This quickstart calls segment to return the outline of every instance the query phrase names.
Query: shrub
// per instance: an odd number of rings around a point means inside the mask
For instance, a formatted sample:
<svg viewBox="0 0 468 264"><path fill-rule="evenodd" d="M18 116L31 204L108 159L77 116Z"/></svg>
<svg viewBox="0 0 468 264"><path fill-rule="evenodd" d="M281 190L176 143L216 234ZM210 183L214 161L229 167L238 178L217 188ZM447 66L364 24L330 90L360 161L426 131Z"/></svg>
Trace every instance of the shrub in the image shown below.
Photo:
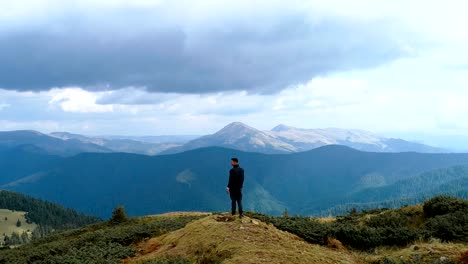
<svg viewBox="0 0 468 264"><path fill-rule="evenodd" d="M429 218L450 213L454 213L460 211L464 211L462 212L468 213L468 200L453 197L445 196L438 196L426 201L423 206L424 214L426 218Z"/></svg>
<svg viewBox="0 0 468 264"><path fill-rule="evenodd" d="M468 214L462 211L457 211L459 212L444 214L446 215L439 215L432 218L427 221L426 227L433 237L441 238L444 241L463 241L468 242Z"/></svg>
<svg viewBox="0 0 468 264"><path fill-rule="evenodd" d="M290 217L292 216L284 217L286 216L277 217L267 216L262 214L249 212L245 214L250 217L255 218L261 221L272 224L279 229L285 231L295 234L302 238L311 243L325 245L327 244L327 239L330 235L329 225L321 223L309 217L298 216Z"/></svg>
<svg viewBox="0 0 468 264"><path fill-rule="evenodd" d="M409 221L410 221L409 217L407 217L395 211L388 211L390 212L381 213L377 215L373 216L368 220L367 220L365 224L370 227L378 228L381 227L390 227L395 228L407 226Z"/></svg>

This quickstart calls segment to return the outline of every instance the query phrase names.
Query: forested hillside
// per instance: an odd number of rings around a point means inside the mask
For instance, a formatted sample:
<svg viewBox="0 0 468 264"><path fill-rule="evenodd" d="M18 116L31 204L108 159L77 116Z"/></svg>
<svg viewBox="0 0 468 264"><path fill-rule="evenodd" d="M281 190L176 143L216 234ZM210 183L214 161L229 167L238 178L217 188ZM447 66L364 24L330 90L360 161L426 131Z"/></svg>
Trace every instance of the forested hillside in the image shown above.
<svg viewBox="0 0 468 264"><path fill-rule="evenodd" d="M27 212L26 219L29 221L44 227L50 227L54 229L67 229L81 227L93 223L100 222L99 218L93 216L89 216L71 209L49 202L33 198L29 196L18 193L2 190L0 190L0 208L5 209Z"/></svg>
<svg viewBox="0 0 468 264"><path fill-rule="evenodd" d="M142 215L172 211L219 211L226 210L229 204L229 198L224 191L230 166L230 158L237 156L246 172L244 199L246 209L271 214L280 214L286 209L293 214L319 214L338 205L357 203L379 203L389 200L412 199L416 202L428 197L424 193L436 194L450 192L455 195L462 195L468 189L465 179L464 169L449 168L468 164L468 154L377 153L358 151L344 146L327 146L310 151L292 154L271 155L245 152L221 148L205 148L172 155L149 156L120 153L84 153L65 159L52 169L44 171L32 180L27 179L3 186L9 189L62 204L89 214L107 218L114 207L124 204L130 215ZM444 169L438 172L429 171Z"/></svg>

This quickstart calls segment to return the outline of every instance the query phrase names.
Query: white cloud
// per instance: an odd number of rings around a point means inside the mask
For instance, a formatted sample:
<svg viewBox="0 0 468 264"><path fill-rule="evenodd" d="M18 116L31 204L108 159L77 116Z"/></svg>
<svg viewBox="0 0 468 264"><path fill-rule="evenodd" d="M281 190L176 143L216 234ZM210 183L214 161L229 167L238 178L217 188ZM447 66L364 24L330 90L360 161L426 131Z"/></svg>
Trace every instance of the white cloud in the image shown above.
<svg viewBox="0 0 468 264"><path fill-rule="evenodd" d="M417 134L429 133L437 135L468 134L468 68L456 68L468 61L468 36L466 32L468 1L374 1L368 0L346 1L337 0L323 1L293 1L286 6L284 1L200 1L194 2L180 1L74 1L44 0L40 1L7 1L0 3L0 30L5 30L9 27L32 26L42 27L44 23L51 23L60 31L60 19L67 18L66 11L75 8L85 12L98 12L104 9L122 9L164 5L170 10L181 7L172 18L185 27L188 41L193 41L192 35L210 21L223 21L218 25L211 22L210 26L235 25L239 14L247 17L260 8L269 8L278 12L283 8L301 9L312 21L327 17L345 17L363 21L387 20L395 22L407 31L421 37L416 44L401 40L401 45L412 57L395 61L371 70L362 70L323 75L308 82L290 87L276 94L270 95L249 94L243 91L185 95L170 93L149 93L136 87L106 92L89 92L77 87L62 88L40 93L6 91L0 90L1 129L37 129L42 131L65 130L81 133L104 134L203 134L210 133L233 121L242 121L262 129L268 129L279 123L283 123L306 128L327 127L359 128L379 132L387 135L408 133ZM276 12L265 12L274 16Z"/></svg>
<svg viewBox="0 0 468 264"><path fill-rule="evenodd" d="M10 104L2 103L0 103L0 111L6 108L10 107Z"/></svg>
<svg viewBox="0 0 468 264"><path fill-rule="evenodd" d="M53 96L49 103L49 104L54 105L59 105L63 111L69 112L88 113L96 113L113 112L115 108L111 105L102 105L96 104L96 100L100 97L100 93L96 92L96 93L89 92L79 88L66 88L62 89L54 89L50 91Z"/></svg>

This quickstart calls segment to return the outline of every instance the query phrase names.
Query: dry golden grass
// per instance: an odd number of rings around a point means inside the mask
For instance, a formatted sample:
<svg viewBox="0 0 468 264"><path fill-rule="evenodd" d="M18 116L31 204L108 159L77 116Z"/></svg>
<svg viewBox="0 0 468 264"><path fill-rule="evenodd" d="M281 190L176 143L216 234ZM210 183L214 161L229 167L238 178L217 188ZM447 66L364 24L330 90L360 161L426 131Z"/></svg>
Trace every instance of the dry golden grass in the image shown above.
<svg viewBox="0 0 468 264"><path fill-rule="evenodd" d="M357 260L363 263L374 263L386 257L387 259L392 260L399 264L402 261L414 261L418 258L419 263L438 263L441 257L445 257L455 262L459 259L464 251L468 249L468 245L459 243L442 243L438 241L434 241L430 243L426 242L416 242L411 246L404 248L394 248L384 247L376 249L376 254L368 254L362 253L356 254Z"/></svg>
<svg viewBox="0 0 468 264"><path fill-rule="evenodd" d="M329 216L331 217L316 218L312 218L314 219L321 223L332 223L336 221L336 217L333 217Z"/></svg>
<svg viewBox="0 0 468 264"><path fill-rule="evenodd" d="M125 261L129 263L137 263L143 260L159 258L170 258L179 257L191 260L192 262L203 260L208 263L212 260L221 261L226 264L235 263L255 264L260 263L305 263L309 264L318 263L357 263L353 255L345 250L335 250L320 246L307 243L295 235L282 231L271 225L246 217L242 219L237 218L233 221L221 221L219 215L211 215L188 224L186 227L162 236L150 239L139 244L137 249L138 253L136 257Z"/></svg>

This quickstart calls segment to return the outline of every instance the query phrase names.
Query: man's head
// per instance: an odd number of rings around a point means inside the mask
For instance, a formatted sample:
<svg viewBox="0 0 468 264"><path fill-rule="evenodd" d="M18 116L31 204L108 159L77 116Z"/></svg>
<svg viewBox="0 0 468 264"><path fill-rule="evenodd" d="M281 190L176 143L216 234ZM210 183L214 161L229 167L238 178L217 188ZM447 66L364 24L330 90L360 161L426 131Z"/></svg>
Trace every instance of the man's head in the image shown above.
<svg viewBox="0 0 468 264"><path fill-rule="evenodd" d="M239 162L237 158L231 158L231 165L233 166L238 165Z"/></svg>

